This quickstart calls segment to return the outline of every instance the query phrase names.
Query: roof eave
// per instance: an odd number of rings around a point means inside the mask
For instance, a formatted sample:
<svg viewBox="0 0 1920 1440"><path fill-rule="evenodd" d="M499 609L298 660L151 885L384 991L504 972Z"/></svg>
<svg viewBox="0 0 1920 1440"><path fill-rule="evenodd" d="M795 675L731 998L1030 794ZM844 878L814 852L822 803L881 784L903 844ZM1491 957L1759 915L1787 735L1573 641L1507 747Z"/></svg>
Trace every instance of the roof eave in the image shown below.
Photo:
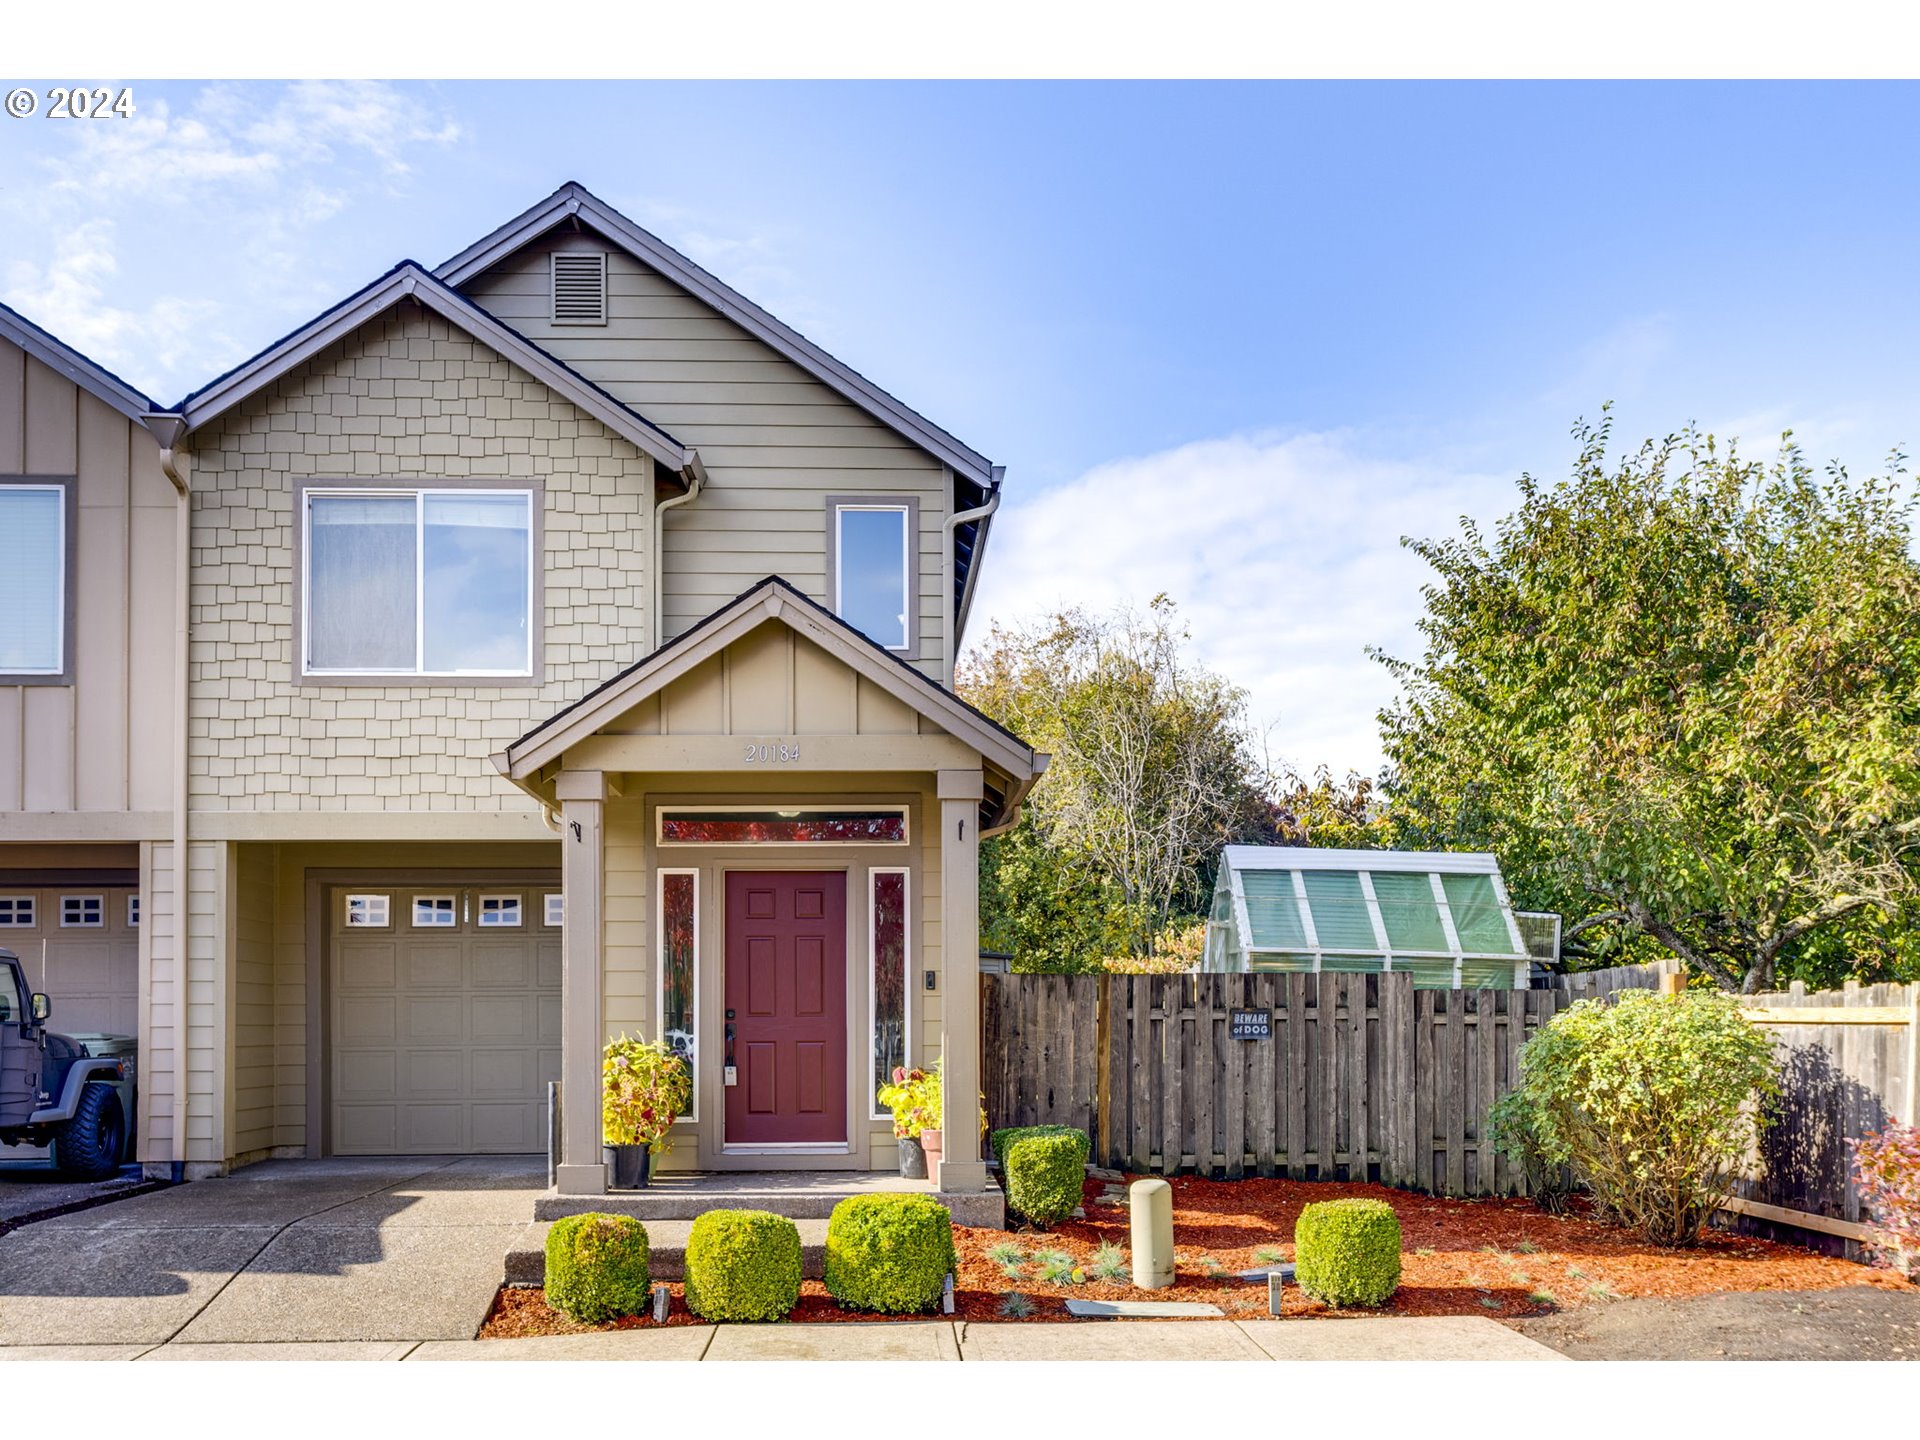
<svg viewBox="0 0 1920 1440"><path fill-rule="evenodd" d="M155 409L155 402L132 386L8 306L0 305L0 335L55 372L88 392L136 424L143 424L143 415Z"/></svg>
<svg viewBox="0 0 1920 1440"><path fill-rule="evenodd" d="M573 181L434 269L434 275L448 285L459 286L573 217L605 233L637 259L655 269L930 454L984 486L993 484L991 462L856 372L578 184Z"/></svg>

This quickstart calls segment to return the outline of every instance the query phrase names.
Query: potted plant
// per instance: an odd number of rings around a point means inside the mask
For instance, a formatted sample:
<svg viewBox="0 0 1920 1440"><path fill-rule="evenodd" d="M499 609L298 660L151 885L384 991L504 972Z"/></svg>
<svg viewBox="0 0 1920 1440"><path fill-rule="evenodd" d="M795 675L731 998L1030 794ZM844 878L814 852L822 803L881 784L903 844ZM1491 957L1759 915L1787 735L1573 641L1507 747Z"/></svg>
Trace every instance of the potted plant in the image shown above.
<svg viewBox="0 0 1920 1440"><path fill-rule="evenodd" d="M930 1158L936 1164L940 1146L941 1081L938 1067L931 1071L896 1067L893 1071L893 1081L879 1090L878 1097L893 1113L895 1137L899 1140L900 1172L903 1178L923 1179L928 1177Z"/></svg>
<svg viewBox="0 0 1920 1440"><path fill-rule="evenodd" d="M670 1150L669 1130L686 1111L691 1097L692 1080L688 1064L665 1043L635 1040L624 1035L607 1043L603 1053L603 1146L614 1189L635 1189L647 1186L652 1151Z"/></svg>

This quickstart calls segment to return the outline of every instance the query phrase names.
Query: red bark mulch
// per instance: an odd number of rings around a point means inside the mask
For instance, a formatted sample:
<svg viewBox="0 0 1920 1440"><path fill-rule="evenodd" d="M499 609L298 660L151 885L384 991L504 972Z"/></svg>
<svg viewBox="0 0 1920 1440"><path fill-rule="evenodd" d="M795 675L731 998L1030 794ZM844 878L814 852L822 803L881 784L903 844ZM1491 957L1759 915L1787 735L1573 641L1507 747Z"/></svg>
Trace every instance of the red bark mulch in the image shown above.
<svg viewBox="0 0 1920 1440"><path fill-rule="evenodd" d="M1014 1291L1032 1302L1031 1320L1067 1320L1067 1298L1210 1302L1232 1319L1266 1315L1267 1285L1235 1278L1234 1273L1292 1258L1292 1227L1305 1203L1355 1196L1383 1199L1395 1208L1403 1230L1403 1268L1400 1290L1380 1311L1337 1312L1288 1287L1283 1307L1288 1318L1345 1314L1481 1315L1504 1320L1633 1297L1681 1297L1722 1292L1829 1289L1859 1284L1909 1292L1919 1288L1887 1271L1765 1240L1712 1232L1694 1249L1663 1249L1577 1213L1554 1218L1524 1200L1461 1200L1421 1195L1375 1185L1262 1179L1223 1181L1174 1176L1176 1278L1173 1287L1147 1292L1092 1278L1088 1266L1102 1241L1128 1249L1127 1204L1101 1205L1105 1182L1087 1181L1084 1219L1069 1221L1044 1234L957 1227L956 1319L1013 1320L1002 1308ZM481 1333L482 1339L564 1333L650 1324L634 1319L602 1327L580 1325L548 1307L540 1290L502 1290ZM857 1322L896 1318L841 1310L818 1281L808 1280L792 1318L796 1323ZM1035 1256L1048 1250L1066 1253L1086 1277L1082 1283L1056 1284L1040 1279ZM987 1251L1012 1242L1023 1252L1017 1279ZM695 1324L676 1282L670 1325Z"/></svg>

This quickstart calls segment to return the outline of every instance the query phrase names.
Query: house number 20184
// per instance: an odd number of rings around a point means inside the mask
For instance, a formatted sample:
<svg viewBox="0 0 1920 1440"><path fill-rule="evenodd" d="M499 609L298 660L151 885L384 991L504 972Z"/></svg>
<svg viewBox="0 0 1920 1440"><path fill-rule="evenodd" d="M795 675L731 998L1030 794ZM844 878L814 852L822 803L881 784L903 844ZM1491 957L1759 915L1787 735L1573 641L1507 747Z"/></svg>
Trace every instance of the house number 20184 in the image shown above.
<svg viewBox="0 0 1920 1440"><path fill-rule="evenodd" d="M747 764L784 763L795 763L801 759L801 750L798 743L779 742L763 744L749 744L745 747L744 758Z"/></svg>

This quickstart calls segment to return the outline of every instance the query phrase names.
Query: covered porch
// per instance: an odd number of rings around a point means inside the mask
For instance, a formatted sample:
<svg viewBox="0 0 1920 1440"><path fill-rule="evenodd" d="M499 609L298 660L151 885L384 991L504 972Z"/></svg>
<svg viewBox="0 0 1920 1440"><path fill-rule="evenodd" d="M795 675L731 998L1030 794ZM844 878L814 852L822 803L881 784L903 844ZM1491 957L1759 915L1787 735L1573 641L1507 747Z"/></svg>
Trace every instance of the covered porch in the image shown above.
<svg viewBox="0 0 1920 1440"><path fill-rule="evenodd" d="M619 1034L666 1040L694 1073L693 1106L655 1162L660 1198L781 1184L777 1177L816 1176L826 1190L875 1183L901 1188L891 1120L876 1094L895 1066L944 1066L944 1150L932 1186L950 1197L990 1195L979 1135L978 842L1012 822L1047 759L778 579L770 579L540 726L495 758L501 771L542 803L562 838L562 1079L556 1188L547 1205L606 1194L599 1111L601 1046Z"/></svg>

